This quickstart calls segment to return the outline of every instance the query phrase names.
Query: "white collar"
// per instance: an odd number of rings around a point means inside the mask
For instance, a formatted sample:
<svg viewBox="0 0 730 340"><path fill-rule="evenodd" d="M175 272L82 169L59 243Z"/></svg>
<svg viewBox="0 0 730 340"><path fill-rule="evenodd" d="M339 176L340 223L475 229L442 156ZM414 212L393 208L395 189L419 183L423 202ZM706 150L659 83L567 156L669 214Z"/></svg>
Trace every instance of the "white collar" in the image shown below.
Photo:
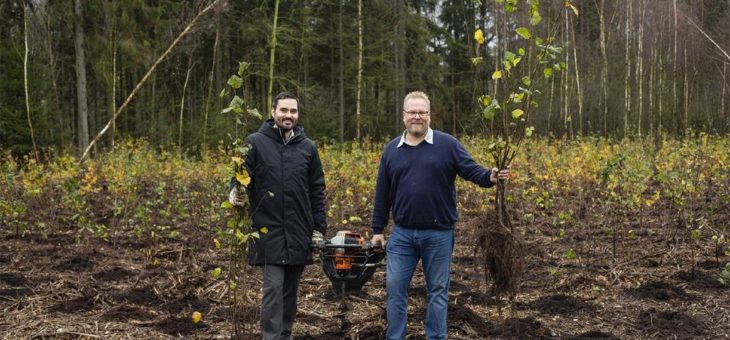
<svg viewBox="0 0 730 340"><path fill-rule="evenodd" d="M426 134L425 141L430 144L433 144L433 134L434 136L433 130L429 127ZM397 146L397 148L398 148L405 144L412 146L416 146L417 145L412 145L408 143L405 137L407 132L408 131L404 131L404 132L401 136L400 140Z"/></svg>

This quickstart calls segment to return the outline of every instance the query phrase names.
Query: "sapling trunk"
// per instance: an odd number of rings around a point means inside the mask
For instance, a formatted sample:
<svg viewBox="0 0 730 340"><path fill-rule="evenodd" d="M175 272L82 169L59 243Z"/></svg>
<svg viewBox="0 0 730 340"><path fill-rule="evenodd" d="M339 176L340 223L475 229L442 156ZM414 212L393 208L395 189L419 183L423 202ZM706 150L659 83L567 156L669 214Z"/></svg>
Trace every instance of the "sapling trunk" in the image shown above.
<svg viewBox="0 0 730 340"><path fill-rule="evenodd" d="M566 69L565 63L557 59L562 56L562 49L554 44L557 24L551 25L546 39L538 37L534 27L542 21L539 9L539 2L530 2L527 11L530 27L519 27L513 30L520 38L513 41L500 40L502 45L494 46L495 56L495 69L490 78L494 82L493 91L490 95L482 95L478 101L484 119L491 121L491 126L496 128L494 142L487 148L499 170L508 169L514 159L523 139L531 136L535 128L527 126L531 109L538 105L532 98L541 89L538 85L544 79L552 77L553 71L560 72ZM493 282L491 292L498 297L506 294L511 301L515 297L521 271L524 248L519 235L514 229L509 211L506 190L506 183L500 179L496 184L495 212L488 212L478 238L477 251L484 257L485 279ZM507 30L510 15L518 10L518 2L504 2L504 20L501 25L494 25L496 36L510 36L498 30ZM480 48L485 48L483 32L479 29L474 34L477 49L475 55L488 55L480 52ZM472 58L477 74L485 74L480 69L481 58ZM578 11L569 0L564 4L577 15ZM507 43L515 44L507 47Z"/></svg>

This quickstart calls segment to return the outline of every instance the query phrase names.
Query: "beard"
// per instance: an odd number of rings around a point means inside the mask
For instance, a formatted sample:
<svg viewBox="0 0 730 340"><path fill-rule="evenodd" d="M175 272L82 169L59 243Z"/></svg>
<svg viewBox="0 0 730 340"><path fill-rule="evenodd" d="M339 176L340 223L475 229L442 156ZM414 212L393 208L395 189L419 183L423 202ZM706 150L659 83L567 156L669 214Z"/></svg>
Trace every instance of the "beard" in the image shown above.
<svg viewBox="0 0 730 340"><path fill-rule="evenodd" d="M407 131L411 136L418 137L424 136L427 132L429 127L425 124L422 125L413 125L407 126Z"/></svg>
<svg viewBox="0 0 730 340"><path fill-rule="evenodd" d="M296 127L297 122L295 120L291 119L276 119L275 122L276 126L281 130L285 132L287 132L291 130Z"/></svg>

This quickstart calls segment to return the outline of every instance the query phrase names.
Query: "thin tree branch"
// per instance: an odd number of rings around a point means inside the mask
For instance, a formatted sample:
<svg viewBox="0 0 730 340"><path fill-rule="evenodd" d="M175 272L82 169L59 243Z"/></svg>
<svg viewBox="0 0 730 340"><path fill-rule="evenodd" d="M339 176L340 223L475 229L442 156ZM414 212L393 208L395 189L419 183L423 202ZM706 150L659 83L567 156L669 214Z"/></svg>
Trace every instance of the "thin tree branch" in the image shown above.
<svg viewBox="0 0 730 340"><path fill-rule="evenodd" d="M177 37L166 50L155 62L149 69L120 107L116 111L110 120L106 125L94 138L87 147L78 162L83 162L88 155L91 149L105 132L107 131L118 116L127 106L149 77L155 70L158 65L162 62L182 38L187 35L200 17L214 7L219 0L215 0L197 14L181 33Z"/></svg>
<svg viewBox="0 0 730 340"><path fill-rule="evenodd" d="M684 13L681 13L684 18L701 33L726 57L730 62L730 55L716 42L703 30L693 21Z"/></svg>

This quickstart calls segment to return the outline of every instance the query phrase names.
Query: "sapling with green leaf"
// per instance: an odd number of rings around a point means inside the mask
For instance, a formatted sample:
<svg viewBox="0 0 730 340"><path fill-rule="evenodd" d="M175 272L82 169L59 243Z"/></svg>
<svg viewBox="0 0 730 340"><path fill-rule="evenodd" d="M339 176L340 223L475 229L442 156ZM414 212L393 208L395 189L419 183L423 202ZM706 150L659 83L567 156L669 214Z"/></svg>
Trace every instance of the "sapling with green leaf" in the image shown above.
<svg viewBox="0 0 730 340"><path fill-rule="evenodd" d="M493 126L495 137L486 150L493 157L498 168L505 169L510 167L524 139L531 137L535 130L529 123L531 114L538 106L537 98L540 93L543 80L565 70L567 66L561 59L562 48L556 44L555 34L558 27L557 23L548 26L547 30L540 29L544 25L540 11L540 4L538 0L497 0L504 5L499 10L504 10L503 21L495 24L499 39L495 51L497 62L494 69L488 72L482 72L482 60L479 55L486 55L489 46L484 45L484 33L479 29L475 31L476 55L472 60L479 74L489 75L494 85L491 92L478 97L479 114ZM522 247L514 230L507 205L505 181L500 180L497 184L495 205L497 214L498 226L488 227L480 241L480 246L485 253L487 273L494 280L493 291L496 295L506 294L512 299L516 293L518 277L521 270L521 258ZM503 32L510 22L519 23L517 17L520 12L528 15L529 27L521 26L510 32ZM570 2L566 0L565 5L577 11ZM548 35L541 36L544 30ZM517 41L510 41L513 36ZM514 44L507 47L507 42Z"/></svg>
<svg viewBox="0 0 730 340"><path fill-rule="evenodd" d="M241 287L246 287L248 268L245 262L248 244L255 241L264 233L268 231L265 227L258 230L251 230L252 221L250 216L249 201L244 199L240 204L234 204L227 200L221 203L221 208L231 211L225 227L220 230L218 236L225 244L230 265L227 271L219 267L215 268L211 273L213 278L218 279L225 271L228 282L228 288L233 300L232 316L234 333L237 338L244 338L244 329L253 319L249 320L243 317L243 306L251 304L251 301L246 301L248 295L243 292ZM244 161L246 155L250 149L238 136L239 126L245 131L248 122L251 118L262 120L261 114L244 100L243 86L245 73L249 65L245 62L239 62L238 71L227 80L228 86L221 91L220 96L222 98L232 95L229 105L223 109L220 113L232 116L236 126L233 144L229 160L233 188L233 192L243 193L251 180ZM216 250L224 247L217 237L214 242Z"/></svg>

